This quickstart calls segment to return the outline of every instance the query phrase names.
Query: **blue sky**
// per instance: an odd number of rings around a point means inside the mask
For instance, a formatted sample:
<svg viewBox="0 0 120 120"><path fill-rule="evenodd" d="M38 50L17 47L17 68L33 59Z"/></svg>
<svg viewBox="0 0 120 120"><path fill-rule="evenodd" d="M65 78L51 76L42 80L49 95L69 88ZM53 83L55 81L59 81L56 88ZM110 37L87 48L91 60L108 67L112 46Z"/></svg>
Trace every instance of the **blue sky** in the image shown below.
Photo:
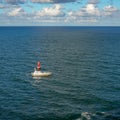
<svg viewBox="0 0 120 120"><path fill-rule="evenodd" d="M120 0L0 0L0 26L120 26Z"/></svg>

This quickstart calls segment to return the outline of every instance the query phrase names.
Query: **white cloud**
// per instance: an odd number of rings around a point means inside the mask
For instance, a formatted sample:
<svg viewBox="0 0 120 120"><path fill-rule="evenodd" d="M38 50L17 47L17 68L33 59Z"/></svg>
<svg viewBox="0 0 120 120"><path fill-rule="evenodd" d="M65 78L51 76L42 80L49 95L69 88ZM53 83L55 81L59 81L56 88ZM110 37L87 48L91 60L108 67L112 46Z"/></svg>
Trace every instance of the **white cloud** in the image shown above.
<svg viewBox="0 0 120 120"><path fill-rule="evenodd" d="M62 11L62 6L58 4L57 4L52 7L47 7L40 11L36 12L36 15L42 17L40 16L44 17L45 16L58 17L64 16L64 13Z"/></svg>
<svg viewBox="0 0 120 120"><path fill-rule="evenodd" d="M116 7L109 5L107 6L105 6L104 11L109 12L114 12L118 10Z"/></svg>
<svg viewBox="0 0 120 120"><path fill-rule="evenodd" d="M87 4L86 6L76 11L72 11L68 13L69 16L73 16L80 17L78 16L85 17L96 16L100 16L100 11L96 6L95 4Z"/></svg>
<svg viewBox="0 0 120 120"><path fill-rule="evenodd" d="M118 10L119 9L113 6L109 5L104 7L102 12L102 16L112 16L116 14L116 12L120 11Z"/></svg>
<svg viewBox="0 0 120 120"><path fill-rule="evenodd" d="M100 12L98 8L93 4L87 4L86 8L85 9L88 14L95 15L99 16L100 14Z"/></svg>
<svg viewBox="0 0 120 120"><path fill-rule="evenodd" d="M15 8L9 12L8 11L8 16L19 16L25 13L25 12L20 6L19 8Z"/></svg>

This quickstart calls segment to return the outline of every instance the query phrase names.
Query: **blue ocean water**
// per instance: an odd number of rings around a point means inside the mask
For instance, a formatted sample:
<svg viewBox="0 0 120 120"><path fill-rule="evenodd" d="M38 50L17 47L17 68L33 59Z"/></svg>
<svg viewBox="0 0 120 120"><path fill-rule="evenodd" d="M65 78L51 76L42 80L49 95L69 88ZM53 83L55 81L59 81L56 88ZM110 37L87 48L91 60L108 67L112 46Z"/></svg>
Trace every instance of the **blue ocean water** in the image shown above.
<svg viewBox="0 0 120 120"><path fill-rule="evenodd" d="M120 27L0 27L0 120L120 120ZM33 78L30 73L33 72L34 69L38 60L41 60L42 71L50 71L53 73L52 76L44 78Z"/></svg>

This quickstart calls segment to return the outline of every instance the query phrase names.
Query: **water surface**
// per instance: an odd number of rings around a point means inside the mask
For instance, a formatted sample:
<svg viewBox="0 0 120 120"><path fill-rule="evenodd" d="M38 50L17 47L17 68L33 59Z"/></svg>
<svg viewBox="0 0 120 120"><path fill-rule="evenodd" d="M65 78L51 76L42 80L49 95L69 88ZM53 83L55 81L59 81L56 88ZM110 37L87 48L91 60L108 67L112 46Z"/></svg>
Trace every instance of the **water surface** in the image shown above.
<svg viewBox="0 0 120 120"><path fill-rule="evenodd" d="M0 69L1 67L0 76L0 119L3 120L40 120L38 119L47 120L120 120L120 27L0 27ZM38 60L42 61L41 62L43 71L50 71L54 74L51 77L35 79L37 78L32 78L30 74L33 70Z"/></svg>

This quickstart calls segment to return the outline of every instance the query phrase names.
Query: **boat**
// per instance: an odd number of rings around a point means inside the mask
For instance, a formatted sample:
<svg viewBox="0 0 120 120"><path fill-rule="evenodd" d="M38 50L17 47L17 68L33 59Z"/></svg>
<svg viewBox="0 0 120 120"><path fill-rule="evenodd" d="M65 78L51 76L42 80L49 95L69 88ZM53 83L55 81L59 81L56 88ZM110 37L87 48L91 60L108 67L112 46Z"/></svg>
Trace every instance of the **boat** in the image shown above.
<svg viewBox="0 0 120 120"><path fill-rule="evenodd" d="M35 68L33 73L30 74L34 77L46 77L51 75L53 73L49 72L41 71L41 64L39 60L37 63L37 67Z"/></svg>
<svg viewBox="0 0 120 120"><path fill-rule="evenodd" d="M38 72L35 68L35 71L30 74L34 77L46 77L51 75L52 73L51 72L39 71Z"/></svg>

